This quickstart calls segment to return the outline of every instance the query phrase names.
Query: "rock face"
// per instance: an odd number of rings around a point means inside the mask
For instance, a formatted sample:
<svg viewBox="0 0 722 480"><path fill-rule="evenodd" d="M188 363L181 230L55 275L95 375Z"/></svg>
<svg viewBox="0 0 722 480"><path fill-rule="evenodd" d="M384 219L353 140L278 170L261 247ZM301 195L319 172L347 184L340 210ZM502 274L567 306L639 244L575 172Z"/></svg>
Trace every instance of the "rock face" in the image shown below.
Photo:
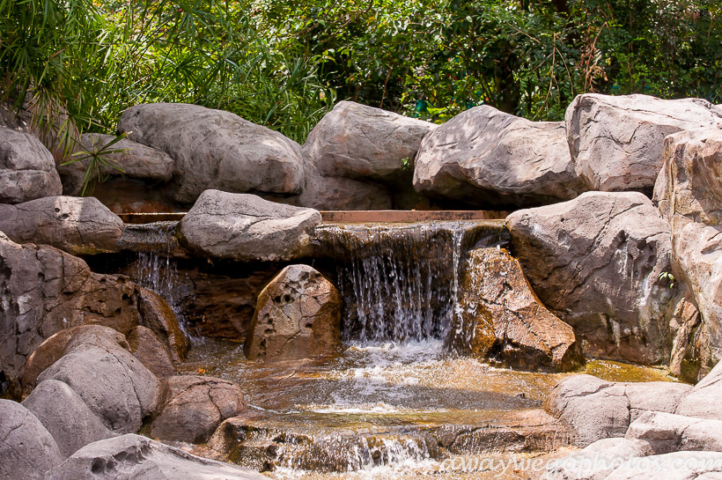
<svg viewBox="0 0 722 480"><path fill-rule="evenodd" d="M203 193L190 211L182 220L180 229L183 239L190 248L203 254L218 258L228 258L243 261L270 261L287 260L310 254L312 231L321 221L321 215L315 210L295 207L266 201L254 195L225 193L217 190L208 190Z"/></svg>
<svg viewBox="0 0 722 480"><path fill-rule="evenodd" d="M39 140L30 134L17 131L8 128L0 127L0 203L7 203L14 204L26 202L47 196L56 196L62 194L62 187L52 154L47 150Z"/></svg>
<svg viewBox="0 0 722 480"><path fill-rule="evenodd" d="M114 434L105 427L100 420L90 409L79 395L65 383L54 380L47 380L41 383L21 404L36 416L52 436L57 444L61 454L66 458L87 444L112 437Z"/></svg>
<svg viewBox="0 0 722 480"><path fill-rule="evenodd" d="M66 354L38 377L38 384L51 379L66 383L80 396L94 414L98 416L106 427L115 432L122 433L136 432L140 430L143 419L154 413L158 404L160 395L160 383L153 374L127 351L117 346L101 346L82 343L69 350Z"/></svg>
<svg viewBox="0 0 722 480"><path fill-rule="evenodd" d="M56 196L43 198L16 205L0 205L0 231L4 232L9 238L18 243L33 243L50 245L75 255L104 253L118 251L117 243L122 236L124 225L121 219L109 210L94 197L79 198L73 197Z"/></svg>
<svg viewBox="0 0 722 480"><path fill-rule="evenodd" d="M434 124L348 101L340 101L316 126L310 133L303 147L303 153L317 168L320 174L329 177L356 178L382 180L399 176L404 170L412 168L415 157L424 136L436 128Z"/></svg>
<svg viewBox="0 0 722 480"><path fill-rule="evenodd" d="M141 325L149 328L162 343L167 347L173 361L177 363L183 360L190 346L190 342L187 336L181 327L175 314L172 309L164 299L158 294L146 288L139 287L138 305L141 316Z"/></svg>
<svg viewBox="0 0 722 480"><path fill-rule="evenodd" d="M570 370L584 362L572 328L557 318L542 305L530 287L517 260L503 250L488 248L472 250L467 255L467 263L461 284L462 296L460 317L463 325L451 331L470 332L454 341L457 350L464 350L483 358L490 357L515 367L530 368L551 368L557 370Z"/></svg>
<svg viewBox="0 0 722 480"><path fill-rule="evenodd" d="M124 171L108 166L101 168L102 174L112 177L122 176L152 181L156 183L164 183L170 181L173 176L174 168L174 160L166 153L132 141L126 138L119 141L109 148L120 151L108 154L103 158L114 163ZM81 194L83 185L83 180L91 161L88 159L57 168L63 183L64 194L77 196ZM81 146L79 150L93 152L98 150L116 138L116 136L91 133L81 135Z"/></svg>
<svg viewBox="0 0 722 480"><path fill-rule="evenodd" d="M0 478L9 479L43 480L46 471L61 463L63 458L53 437L33 414L20 404L12 401L0 399L0 452Z"/></svg>
<svg viewBox="0 0 722 480"><path fill-rule="evenodd" d="M585 94L576 97L567 110L565 117L569 146L577 174L585 181L589 189L605 191L638 191L651 194L656 178L663 165L663 141L666 136L680 131L713 126L722 126L722 110L702 99L665 100L643 95L611 96L596 94Z"/></svg>
<svg viewBox="0 0 722 480"><path fill-rule="evenodd" d="M722 250L719 243L719 235L722 230L722 202L720 172L722 168L722 131L717 128L678 133L665 138L665 166L659 176L655 189L655 198L662 214L671 224L674 268L680 281L687 286L701 315L701 321L690 333L690 339L683 363L682 372L687 379L696 380L703 377L722 357L722 265Z"/></svg>
<svg viewBox="0 0 722 480"><path fill-rule="evenodd" d="M560 122L533 122L501 112L489 106L479 106L461 113L425 137L417 155L413 181L415 189L425 195L448 198L478 205L506 205L533 206L572 199L585 190L574 169L566 140L564 125Z"/></svg>
<svg viewBox="0 0 722 480"><path fill-rule="evenodd" d="M507 218L507 227L511 233L513 250L540 299L549 309L574 328L578 340L582 340L585 353L592 356L652 364L669 361L671 341L670 318L676 310L677 289L661 274L672 271L670 225L661 217L648 198L639 193L614 193L588 192L574 200L560 204L515 212Z"/></svg>
<svg viewBox="0 0 722 480"><path fill-rule="evenodd" d="M290 265L280 272L259 295L256 310L244 348L245 355L250 360L263 360L267 361L292 360L333 353L341 347L340 326L342 301L337 289L316 270L306 265Z"/></svg>
<svg viewBox="0 0 722 480"><path fill-rule="evenodd" d="M606 382L589 375L577 375L567 378L557 385L545 402L544 407L547 412L569 425L576 432L575 444L584 447L598 440L606 438L624 437L630 424L647 411L674 413L682 397L692 389L690 385L665 382L631 383L622 383Z"/></svg>
<svg viewBox="0 0 722 480"><path fill-rule="evenodd" d="M243 395L239 387L231 382L211 377L189 376L173 376L163 380L162 385L163 392L160 412L151 425L151 436L167 441L179 441L191 443L205 443L219 424L224 420L239 414L245 407Z"/></svg>
<svg viewBox="0 0 722 480"><path fill-rule="evenodd" d="M0 365L7 378L14 379L20 375L27 356L48 337L63 329L84 324L99 324L111 327L122 333L127 333L139 320L135 292L137 287L124 276L116 275L101 275L92 273L84 261L52 247L28 244L19 246L0 233Z"/></svg>
<svg viewBox="0 0 722 480"><path fill-rule="evenodd" d="M259 192L286 194L300 193L303 186L303 160L300 146L279 133L247 121L231 113L194 105L157 103L131 107L124 112L120 120L118 130L129 134L129 139L167 153L175 162L176 202L191 203L205 190L213 188L236 193Z"/></svg>
<svg viewBox="0 0 722 480"><path fill-rule="evenodd" d="M78 451L65 462L47 473L45 480L196 480L200 479L247 480L264 480L268 477L241 468L194 456L183 451L143 437L130 434L90 444Z"/></svg>
<svg viewBox="0 0 722 480"><path fill-rule="evenodd" d="M669 454L653 456L636 462L632 459L615 469L605 480L646 480L652 478L663 478L667 480L690 480L694 479L705 480L714 480L722 478L722 454L715 452L675 452Z"/></svg>

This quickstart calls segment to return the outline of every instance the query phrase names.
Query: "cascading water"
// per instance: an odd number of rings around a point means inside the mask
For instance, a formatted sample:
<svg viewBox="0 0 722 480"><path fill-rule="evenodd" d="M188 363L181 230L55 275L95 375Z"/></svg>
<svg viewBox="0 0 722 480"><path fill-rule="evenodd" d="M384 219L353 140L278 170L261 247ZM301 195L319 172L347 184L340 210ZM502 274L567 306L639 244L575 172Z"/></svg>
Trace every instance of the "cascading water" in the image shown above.
<svg viewBox="0 0 722 480"><path fill-rule="evenodd" d="M136 283L157 293L164 298L172 309L179 321L181 327L187 335L180 300L179 289L182 285L175 260L172 254L178 245L175 233L178 222L156 222L147 224L135 225L126 225L125 241L143 248L136 248L138 257L135 263L135 271L130 275Z"/></svg>
<svg viewBox="0 0 722 480"><path fill-rule="evenodd" d="M337 283L345 302L343 329L344 340L364 343L389 341L402 342L429 340L447 340L451 326L456 324L455 317L459 314L458 296L460 271L462 267L465 248L480 241L480 231L471 224L460 222L435 222L404 225L325 225L318 232L332 245L337 262Z"/></svg>

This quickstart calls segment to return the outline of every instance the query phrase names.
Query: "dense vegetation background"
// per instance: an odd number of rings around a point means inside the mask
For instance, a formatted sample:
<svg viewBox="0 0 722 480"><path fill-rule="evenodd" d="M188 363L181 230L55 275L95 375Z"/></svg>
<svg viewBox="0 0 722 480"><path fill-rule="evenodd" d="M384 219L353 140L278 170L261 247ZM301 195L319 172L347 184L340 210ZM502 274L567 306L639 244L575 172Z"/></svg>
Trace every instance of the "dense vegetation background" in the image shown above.
<svg viewBox="0 0 722 480"><path fill-rule="evenodd" d="M5 98L19 107L25 99L39 127L54 124L58 110L69 113L62 129L68 139L80 131L113 131L121 111L131 105L149 102L188 102L232 111L249 120L269 126L300 142L337 100L346 99L440 122L467 108L484 103L534 120L561 119L571 98L586 91L614 94L643 93L668 98L695 96L722 104L722 2L715 0L285 0L200 1L0 0L0 89Z"/></svg>

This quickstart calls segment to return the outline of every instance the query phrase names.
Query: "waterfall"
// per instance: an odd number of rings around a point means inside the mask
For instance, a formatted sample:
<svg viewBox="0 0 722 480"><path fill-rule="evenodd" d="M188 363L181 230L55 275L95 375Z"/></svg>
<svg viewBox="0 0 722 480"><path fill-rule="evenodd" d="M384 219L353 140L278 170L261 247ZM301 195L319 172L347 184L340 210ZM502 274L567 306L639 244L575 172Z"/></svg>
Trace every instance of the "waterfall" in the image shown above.
<svg viewBox="0 0 722 480"><path fill-rule="evenodd" d="M499 243L477 222L426 222L411 224L348 224L324 225L317 231L332 247L337 263L337 284L345 302L342 330L345 341L357 341L362 343L391 341L404 342L431 340L446 340L452 325L459 324L454 320L459 313L459 278L466 249L480 242ZM498 229L493 232L498 236Z"/></svg>
<svg viewBox="0 0 722 480"><path fill-rule="evenodd" d="M178 222L155 222L146 224L126 225L124 235L124 243L135 246L138 257L135 263L135 271L131 273L132 279L141 286L152 290L160 295L172 309L179 321L179 325L185 331L185 324L180 304L182 283L177 268L177 262L173 258L173 253L178 247L176 232Z"/></svg>

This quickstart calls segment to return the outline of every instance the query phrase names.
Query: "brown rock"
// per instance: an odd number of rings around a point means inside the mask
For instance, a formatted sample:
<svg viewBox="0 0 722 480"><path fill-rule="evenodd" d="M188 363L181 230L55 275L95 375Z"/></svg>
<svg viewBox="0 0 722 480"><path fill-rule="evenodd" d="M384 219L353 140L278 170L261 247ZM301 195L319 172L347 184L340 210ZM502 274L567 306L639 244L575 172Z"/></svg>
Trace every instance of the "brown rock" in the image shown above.
<svg viewBox="0 0 722 480"><path fill-rule="evenodd" d="M249 360L259 359L269 361L298 359L318 355L330 354L340 348L340 321L342 300L336 288L317 271L311 267L304 265L290 265L280 272L259 295L255 314L245 343L244 352Z"/></svg>
<svg viewBox="0 0 722 480"><path fill-rule="evenodd" d="M464 350L483 358L490 357L510 365L525 368L551 368L557 370L569 370L583 364L583 357L572 328L547 310L535 295L523 273L520 264L505 250L488 248L472 250L468 253L466 266L461 285L461 324L451 331L456 332L454 342L457 349Z"/></svg>
<svg viewBox="0 0 722 480"><path fill-rule="evenodd" d="M160 379L176 375L177 371L174 365L167 347L162 344L151 330L142 326L136 326L130 333L128 337L128 341L131 353L147 367L154 375Z"/></svg>
<svg viewBox="0 0 722 480"><path fill-rule="evenodd" d="M180 326L177 317L169 305L160 295L146 288L139 287L139 308L142 320L141 325L149 328L161 342L169 347L169 352L173 361L178 362L183 361L190 346L189 340L187 336Z"/></svg>
<svg viewBox="0 0 722 480"><path fill-rule="evenodd" d="M225 419L239 414L245 407L243 395L239 387L231 382L211 377L189 376L173 376L163 380L162 385L163 389L160 412L151 425L151 435L164 441L180 441L194 443L205 443L219 424Z"/></svg>

